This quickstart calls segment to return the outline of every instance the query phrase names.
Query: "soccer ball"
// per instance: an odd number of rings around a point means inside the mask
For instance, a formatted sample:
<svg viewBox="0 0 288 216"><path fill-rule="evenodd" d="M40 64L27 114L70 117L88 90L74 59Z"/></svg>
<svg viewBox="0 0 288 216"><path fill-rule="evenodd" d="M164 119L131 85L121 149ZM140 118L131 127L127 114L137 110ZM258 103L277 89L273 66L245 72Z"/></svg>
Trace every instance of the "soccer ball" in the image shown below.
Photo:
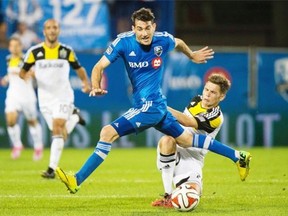
<svg viewBox="0 0 288 216"><path fill-rule="evenodd" d="M193 184L189 183L183 183L175 189L172 193L171 200L172 198L172 204L176 210L177 209L179 211L191 211L196 208L200 201L200 197L198 193L193 186Z"/></svg>

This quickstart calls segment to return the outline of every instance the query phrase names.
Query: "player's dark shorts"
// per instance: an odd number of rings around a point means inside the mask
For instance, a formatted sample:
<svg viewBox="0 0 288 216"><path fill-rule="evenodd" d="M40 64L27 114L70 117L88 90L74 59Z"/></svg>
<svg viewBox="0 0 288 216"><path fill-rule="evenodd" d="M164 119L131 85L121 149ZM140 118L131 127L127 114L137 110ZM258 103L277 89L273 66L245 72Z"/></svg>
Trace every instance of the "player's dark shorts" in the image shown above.
<svg viewBox="0 0 288 216"><path fill-rule="evenodd" d="M111 123L111 125L117 132L120 137L128 134L141 132L146 129L153 127L163 133L171 136L175 138L179 136L183 133L184 129L180 125L176 119L171 113L167 111L167 107L165 103L159 103L150 101L146 101L141 107L137 108L132 108Z"/></svg>

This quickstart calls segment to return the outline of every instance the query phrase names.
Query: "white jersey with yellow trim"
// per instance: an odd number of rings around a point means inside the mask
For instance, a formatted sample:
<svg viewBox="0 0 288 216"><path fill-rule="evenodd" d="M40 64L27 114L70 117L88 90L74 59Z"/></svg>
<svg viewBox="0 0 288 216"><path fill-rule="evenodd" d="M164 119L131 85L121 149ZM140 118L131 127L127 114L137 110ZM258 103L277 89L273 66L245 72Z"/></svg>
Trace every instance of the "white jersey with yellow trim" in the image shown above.
<svg viewBox="0 0 288 216"><path fill-rule="evenodd" d="M23 63L23 57L12 57L12 55L8 55L6 58L7 68L7 73L9 84L6 94L6 102L10 101L14 103L18 102L22 103L23 102L27 103L27 101L31 102L35 102L36 100L36 96L34 88L32 79L24 80L19 77L19 73L22 65Z"/></svg>
<svg viewBox="0 0 288 216"><path fill-rule="evenodd" d="M197 129L190 127L184 127L185 129L191 133L202 134L212 136L210 137L215 138L219 131L223 123L224 119L222 112L219 106L210 109L206 109L201 106L202 98L203 97L199 95L195 97L194 97L184 111L184 114L191 117L193 116L196 120L198 124L198 129ZM200 161L203 167L204 160L204 156L207 154L208 150L195 148L187 148L186 150L188 154L187 157L191 156L196 159ZM181 149L185 150L184 149L178 146L177 147L177 148Z"/></svg>
<svg viewBox="0 0 288 216"><path fill-rule="evenodd" d="M24 61L23 69L28 71L32 65L35 65L35 77L37 82L38 90L38 94L39 106L46 106L55 102L58 101L74 102L74 93L69 80L70 66L71 65L73 69L77 69L81 67L72 48L63 44L59 43L55 48L50 48L45 45L45 43L41 43L37 45L30 48L27 52Z"/></svg>

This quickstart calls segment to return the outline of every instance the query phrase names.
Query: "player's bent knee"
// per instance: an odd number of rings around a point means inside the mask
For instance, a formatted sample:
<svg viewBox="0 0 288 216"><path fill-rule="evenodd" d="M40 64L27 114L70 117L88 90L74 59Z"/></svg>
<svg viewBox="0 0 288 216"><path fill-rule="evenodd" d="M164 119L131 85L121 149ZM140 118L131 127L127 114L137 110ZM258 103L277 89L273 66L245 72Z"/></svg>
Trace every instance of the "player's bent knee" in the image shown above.
<svg viewBox="0 0 288 216"><path fill-rule="evenodd" d="M163 136L159 141L158 146L159 144L160 151L161 153L166 154L170 154L175 152L176 150L176 142L174 138L169 136Z"/></svg>
<svg viewBox="0 0 288 216"><path fill-rule="evenodd" d="M7 126L12 127L16 124L17 124L18 115L17 112L9 112L11 113L6 113L6 118Z"/></svg>
<svg viewBox="0 0 288 216"><path fill-rule="evenodd" d="M27 120L28 124L34 127L35 126L36 126L38 122L37 119L33 119L31 120Z"/></svg>
<svg viewBox="0 0 288 216"><path fill-rule="evenodd" d="M110 125L108 125L104 126L101 130L100 135L100 140L106 142L110 143L114 142L118 137L119 139L119 136L116 130Z"/></svg>

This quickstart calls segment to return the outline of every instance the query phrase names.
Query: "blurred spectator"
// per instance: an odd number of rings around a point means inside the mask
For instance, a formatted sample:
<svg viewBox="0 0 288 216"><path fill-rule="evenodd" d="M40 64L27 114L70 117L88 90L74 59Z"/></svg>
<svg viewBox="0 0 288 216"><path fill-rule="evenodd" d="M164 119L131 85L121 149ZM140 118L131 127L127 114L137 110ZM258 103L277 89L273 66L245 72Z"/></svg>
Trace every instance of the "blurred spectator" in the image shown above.
<svg viewBox="0 0 288 216"><path fill-rule="evenodd" d="M31 46L36 44L40 42L40 40L37 35L36 33L29 29L26 23L24 22L19 22L17 26L17 31L11 35L13 36L11 37L17 37L20 39L24 50L26 50L31 47Z"/></svg>
<svg viewBox="0 0 288 216"><path fill-rule="evenodd" d="M7 30L7 26L5 22L0 22L0 48L7 48L8 46Z"/></svg>
<svg viewBox="0 0 288 216"><path fill-rule="evenodd" d="M6 7L4 7L5 9L5 15L6 15L5 19L9 26L8 33L10 35L14 32L16 31L18 23L20 23L25 22L29 29L35 31L37 27L38 29L38 24L39 20L43 17L43 12L39 4L39 1L35 0L7 0L7 2L5 2Z"/></svg>

